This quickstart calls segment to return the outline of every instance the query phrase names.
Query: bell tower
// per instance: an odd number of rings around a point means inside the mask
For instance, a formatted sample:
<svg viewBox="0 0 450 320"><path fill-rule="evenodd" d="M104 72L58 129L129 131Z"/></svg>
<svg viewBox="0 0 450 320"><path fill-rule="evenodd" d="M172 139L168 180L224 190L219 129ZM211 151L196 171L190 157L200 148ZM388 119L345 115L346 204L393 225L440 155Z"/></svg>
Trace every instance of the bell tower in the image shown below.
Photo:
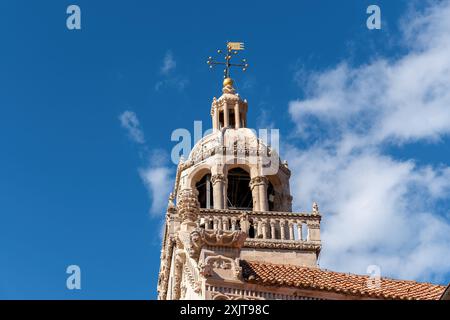
<svg viewBox="0 0 450 320"><path fill-rule="evenodd" d="M230 78L225 78L223 82L223 87L222 91L223 93L219 100L213 99L211 110L212 124L213 130L219 130L223 128L229 128L238 129L247 127L247 114L248 106L247 101L240 98L233 87L233 80Z"/></svg>
<svg viewBox="0 0 450 320"><path fill-rule="evenodd" d="M289 181L291 174L286 161L281 161L276 149L269 145L253 130L247 128L248 103L236 91L230 75L230 67L240 67L245 70L248 66L244 59L241 64L231 64L231 58L243 49L243 43L227 43L225 62L216 62L210 57L207 62L211 66L225 65L221 97L212 99L211 112L213 132L196 143L187 159L178 164L174 188L169 198L161 257L161 263L158 286L158 299L214 299L220 296L224 286L231 286L236 289L243 288L242 265L246 260L267 263L281 263L315 268L321 247L320 234L320 224L321 216L317 204L313 205L312 212L292 212L292 200Z"/></svg>

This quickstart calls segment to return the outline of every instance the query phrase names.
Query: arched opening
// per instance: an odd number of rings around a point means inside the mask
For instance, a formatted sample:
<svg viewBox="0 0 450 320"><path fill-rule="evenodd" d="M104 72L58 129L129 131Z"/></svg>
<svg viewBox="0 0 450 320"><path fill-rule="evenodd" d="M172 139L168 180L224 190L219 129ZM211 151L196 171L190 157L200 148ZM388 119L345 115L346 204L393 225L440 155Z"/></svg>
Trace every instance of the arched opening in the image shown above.
<svg viewBox="0 0 450 320"><path fill-rule="evenodd" d="M204 175L202 179L196 183L196 188L198 192L198 200L200 204L200 208L212 208L213 206L213 195L211 179L211 174L207 173L209 174Z"/></svg>
<svg viewBox="0 0 450 320"><path fill-rule="evenodd" d="M234 109L230 109L229 112L229 127L234 128L235 128L235 116Z"/></svg>
<svg viewBox="0 0 450 320"><path fill-rule="evenodd" d="M250 176L248 172L241 168L236 168L229 170L228 175L227 200L228 208L231 209L248 210L252 210L253 208L252 194L249 186L250 180Z"/></svg>
<svg viewBox="0 0 450 320"><path fill-rule="evenodd" d="M254 224L252 219L250 219L249 221L250 227L249 225L248 236L250 238L255 238L255 229Z"/></svg>
<svg viewBox="0 0 450 320"><path fill-rule="evenodd" d="M219 129L223 128L224 126L224 113L223 111L219 111Z"/></svg>
<svg viewBox="0 0 450 320"><path fill-rule="evenodd" d="M239 116L240 122L240 127L243 128L246 126L244 119L244 115L241 111L240 113L240 118Z"/></svg>
<svg viewBox="0 0 450 320"><path fill-rule="evenodd" d="M268 207L269 211L274 211L275 209L275 190L271 182L270 181L268 182L267 193Z"/></svg>
<svg viewBox="0 0 450 320"><path fill-rule="evenodd" d="M302 232L300 240L307 241L309 237L308 232L309 234L309 230L307 224L303 222L301 225L301 230Z"/></svg>

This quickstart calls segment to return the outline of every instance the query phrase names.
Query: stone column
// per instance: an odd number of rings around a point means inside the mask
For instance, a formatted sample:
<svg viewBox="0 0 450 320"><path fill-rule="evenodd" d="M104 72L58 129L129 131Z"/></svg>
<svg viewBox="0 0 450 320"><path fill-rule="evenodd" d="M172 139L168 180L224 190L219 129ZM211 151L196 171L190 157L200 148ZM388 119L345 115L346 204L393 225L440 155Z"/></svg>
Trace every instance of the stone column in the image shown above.
<svg viewBox="0 0 450 320"><path fill-rule="evenodd" d="M222 217L222 230L229 230L228 222L228 218L224 217Z"/></svg>
<svg viewBox="0 0 450 320"><path fill-rule="evenodd" d="M267 239L267 220L264 219L262 222L262 231L263 239Z"/></svg>
<svg viewBox="0 0 450 320"><path fill-rule="evenodd" d="M219 131L220 128L220 113L218 109L216 109L216 126Z"/></svg>
<svg viewBox="0 0 450 320"><path fill-rule="evenodd" d="M268 179L265 177L259 177L261 178L261 182L259 186L259 195L260 207L260 211L268 211L268 202L267 195Z"/></svg>
<svg viewBox="0 0 450 320"><path fill-rule="evenodd" d="M248 217L246 213L244 213L237 219L239 222L240 231L241 230L247 232L248 235L250 225L248 219Z"/></svg>
<svg viewBox="0 0 450 320"><path fill-rule="evenodd" d="M259 238L258 237L261 233L261 224L259 219L255 218L254 217L253 222L255 233L255 238Z"/></svg>
<svg viewBox="0 0 450 320"><path fill-rule="evenodd" d="M219 117L217 108L213 108L212 113L211 111L212 121L213 129L214 131L218 129L219 129Z"/></svg>
<svg viewBox="0 0 450 320"><path fill-rule="evenodd" d="M219 230L219 222L218 218L214 217L216 218L213 218L213 230Z"/></svg>
<svg viewBox="0 0 450 320"><path fill-rule="evenodd" d="M224 126L225 128L229 126L229 111L227 106L226 103L223 107L224 117Z"/></svg>
<svg viewBox="0 0 450 320"><path fill-rule="evenodd" d="M268 207L267 190L268 180L266 177L262 176L256 176L258 177L253 177L250 182L250 187L252 191L253 203L253 210L256 211L268 211Z"/></svg>
<svg viewBox="0 0 450 320"><path fill-rule="evenodd" d="M289 232L289 240L295 240L294 233L294 223L291 221L288 222Z"/></svg>
<svg viewBox="0 0 450 320"><path fill-rule="evenodd" d="M236 218L232 218L231 221L231 229L232 231L236 231L236 225L237 221ZM247 230L244 231L248 232Z"/></svg>
<svg viewBox="0 0 450 320"><path fill-rule="evenodd" d="M226 181L226 177L222 174L217 174L212 176L211 180L213 187L213 203L214 209L223 209L225 208L224 203L224 192Z"/></svg>
<svg viewBox="0 0 450 320"><path fill-rule="evenodd" d="M285 220L280 220L280 230L281 240L285 240Z"/></svg>
<svg viewBox="0 0 450 320"><path fill-rule="evenodd" d="M236 129L240 128L240 119L239 108L239 104L237 101L234 107L235 119L235 127Z"/></svg>
<svg viewBox="0 0 450 320"><path fill-rule="evenodd" d="M302 226L302 222L300 221L298 222L297 223L298 236L299 240L305 240L307 239L303 239Z"/></svg>
<svg viewBox="0 0 450 320"><path fill-rule="evenodd" d="M259 184L258 177L254 178L252 178L250 182L250 187L252 194L253 207L253 211L261 211L260 208L260 203L259 198L260 194L259 189Z"/></svg>
<svg viewBox="0 0 450 320"><path fill-rule="evenodd" d="M276 225L276 221L274 220L270 220L271 235L271 239L276 239L275 229Z"/></svg>

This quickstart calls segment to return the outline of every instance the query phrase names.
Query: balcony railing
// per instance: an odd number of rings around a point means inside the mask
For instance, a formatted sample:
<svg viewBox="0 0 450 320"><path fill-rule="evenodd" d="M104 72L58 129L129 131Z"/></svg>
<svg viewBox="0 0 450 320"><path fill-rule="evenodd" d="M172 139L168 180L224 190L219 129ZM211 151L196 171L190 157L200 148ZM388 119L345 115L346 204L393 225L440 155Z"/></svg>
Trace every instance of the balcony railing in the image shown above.
<svg viewBox="0 0 450 320"><path fill-rule="evenodd" d="M208 230L241 230L246 231L250 242L258 242L263 241L277 243L283 242L292 244L301 242L320 243L320 222L321 216L317 214L305 213L283 212L266 211L260 212L240 210L218 209L207 209L201 208L198 221L199 225Z"/></svg>

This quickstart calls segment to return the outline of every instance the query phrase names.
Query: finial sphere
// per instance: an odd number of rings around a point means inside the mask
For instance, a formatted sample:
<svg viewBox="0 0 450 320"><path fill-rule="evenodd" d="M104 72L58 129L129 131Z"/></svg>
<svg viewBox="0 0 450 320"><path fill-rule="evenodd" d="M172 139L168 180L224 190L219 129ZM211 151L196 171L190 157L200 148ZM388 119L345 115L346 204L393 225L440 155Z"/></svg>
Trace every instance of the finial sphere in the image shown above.
<svg viewBox="0 0 450 320"><path fill-rule="evenodd" d="M223 82L223 87L225 87L229 85L230 86L234 85L233 84L233 80L230 78L225 78Z"/></svg>

